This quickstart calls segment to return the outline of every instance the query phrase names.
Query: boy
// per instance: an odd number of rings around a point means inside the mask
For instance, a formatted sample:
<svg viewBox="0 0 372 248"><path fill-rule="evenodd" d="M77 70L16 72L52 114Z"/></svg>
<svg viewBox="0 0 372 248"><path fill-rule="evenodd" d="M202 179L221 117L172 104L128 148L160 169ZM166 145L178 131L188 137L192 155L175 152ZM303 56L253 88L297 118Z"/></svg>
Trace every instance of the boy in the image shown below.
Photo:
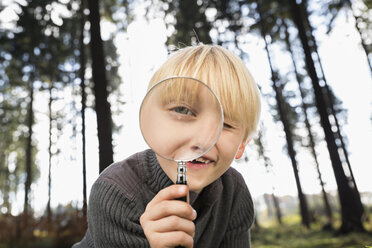
<svg viewBox="0 0 372 248"><path fill-rule="evenodd" d="M124 161L113 164L102 173L94 184L90 193L88 217L88 229L83 240L73 247L175 247L180 246L187 247L250 247L250 236L249 231L254 219L253 203L247 187L241 175L230 166L233 160L242 157L245 147L256 130L260 112L260 98L258 89L251 75L238 57L220 46L206 45L199 45L182 49L171 56L154 75L150 82L150 86L170 76L188 76L196 78L206 83L220 99L224 113L224 125L221 135L213 148L204 155L207 159L202 169L195 170L188 168L188 185L174 185L177 175L174 163L155 154L151 149L135 154ZM189 193L190 204L176 199L186 196Z"/></svg>

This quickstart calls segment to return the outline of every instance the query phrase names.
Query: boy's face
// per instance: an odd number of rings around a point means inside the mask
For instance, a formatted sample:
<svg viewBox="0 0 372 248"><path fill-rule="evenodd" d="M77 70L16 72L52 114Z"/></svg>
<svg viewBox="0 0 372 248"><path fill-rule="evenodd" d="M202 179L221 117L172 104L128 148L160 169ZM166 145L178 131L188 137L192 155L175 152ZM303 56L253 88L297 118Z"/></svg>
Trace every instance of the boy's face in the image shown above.
<svg viewBox="0 0 372 248"><path fill-rule="evenodd" d="M187 162L187 183L191 191L198 193L205 187L220 177L230 166L234 158L239 158L242 156L246 144L243 144L244 129L227 123L225 124L220 137L214 147L197 162ZM171 180L175 182L177 178L177 167L176 163L157 156L159 162L162 168Z"/></svg>

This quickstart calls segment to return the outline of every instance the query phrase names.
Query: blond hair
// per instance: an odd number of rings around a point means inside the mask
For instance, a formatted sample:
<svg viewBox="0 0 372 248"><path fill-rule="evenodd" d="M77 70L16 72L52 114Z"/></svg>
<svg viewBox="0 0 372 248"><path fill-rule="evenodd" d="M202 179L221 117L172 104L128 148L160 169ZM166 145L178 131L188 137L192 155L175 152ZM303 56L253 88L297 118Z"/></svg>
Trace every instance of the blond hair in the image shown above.
<svg viewBox="0 0 372 248"><path fill-rule="evenodd" d="M231 122L244 128L244 139L248 138L256 131L259 121L261 104L259 90L252 76L240 58L231 52L220 46L214 45L198 45L181 49L171 55L167 61L158 69L150 80L149 87L166 78L172 76L186 76L195 78L200 80L209 86L220 99L224 113L224 117L227 122Z"/></svg>

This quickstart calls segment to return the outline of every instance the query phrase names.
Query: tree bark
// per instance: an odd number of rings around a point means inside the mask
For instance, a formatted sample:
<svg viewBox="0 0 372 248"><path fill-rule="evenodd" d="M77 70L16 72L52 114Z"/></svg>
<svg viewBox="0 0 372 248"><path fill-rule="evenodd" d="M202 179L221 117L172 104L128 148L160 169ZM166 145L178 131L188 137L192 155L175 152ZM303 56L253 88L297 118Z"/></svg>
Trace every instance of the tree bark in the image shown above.
<svg viewBox="0 0 372 248"><path fill-rule="evenodd" d="M301 12L301 7L297 4L296 0L290 0L293 18L295 24L297 28L304 52L306 66L313 85L315 97L316 105L320 115L321 124L325 133L325 137L333 168L336 180L341 206L342 225L340 229L341 232L360 231L364 230L361 220L363 213L360 209L360 205L361 205L355 192L350 186L343 169L335 140L328 117L327 108L321 89L312 57L308 39L306 33Z"/></svg>
<svg viewBox="0 0 372 248"><path fill-rule="evenodd" d="M90 42L90 47L92 59L92 68L95 99L95 107L97 118L97 123L99 147L99 171L101 172L113 162L112 132L112 123L110 105L108 101L108 83L106 75L105 62L103 43L100 32L100 25L99 0L88 0L90 28L91 37Z"/></svg>

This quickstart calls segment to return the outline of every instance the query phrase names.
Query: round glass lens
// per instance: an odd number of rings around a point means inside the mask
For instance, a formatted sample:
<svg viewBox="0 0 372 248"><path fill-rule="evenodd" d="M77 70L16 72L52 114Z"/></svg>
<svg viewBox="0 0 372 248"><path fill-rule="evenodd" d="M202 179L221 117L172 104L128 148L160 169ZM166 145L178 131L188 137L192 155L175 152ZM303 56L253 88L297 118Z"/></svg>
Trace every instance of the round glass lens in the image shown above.
<svg viewBox="0 0 372 248"><path fill-rule="evenodd" d="M189 77L170 77L155 84L147 93L142 103L140 111L140 129L145 140L152 150L160 156L167 159L177 161L190 161L202 156L210 150L216 143L222 130L223 124L223 114L221 105L219 100L212 90L204 83L199 80Z"/></svg>

